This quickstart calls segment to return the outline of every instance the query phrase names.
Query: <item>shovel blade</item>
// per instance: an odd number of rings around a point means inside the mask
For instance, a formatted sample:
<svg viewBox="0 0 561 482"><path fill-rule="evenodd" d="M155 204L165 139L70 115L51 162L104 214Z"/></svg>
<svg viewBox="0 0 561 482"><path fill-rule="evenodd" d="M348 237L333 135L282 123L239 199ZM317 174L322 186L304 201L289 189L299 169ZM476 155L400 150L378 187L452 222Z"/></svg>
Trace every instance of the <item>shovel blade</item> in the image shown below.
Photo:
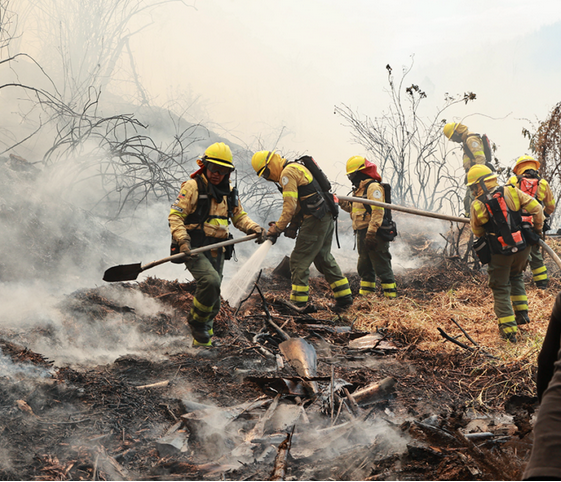
<svg viewBox="0 0 561 482"><path fill-rule="evenodd" d="M114 266L106 270L103 276L103 280L108 282L129 281L136 280L139 274L143 271L140 263L135 264L123 265Z"/></svg>

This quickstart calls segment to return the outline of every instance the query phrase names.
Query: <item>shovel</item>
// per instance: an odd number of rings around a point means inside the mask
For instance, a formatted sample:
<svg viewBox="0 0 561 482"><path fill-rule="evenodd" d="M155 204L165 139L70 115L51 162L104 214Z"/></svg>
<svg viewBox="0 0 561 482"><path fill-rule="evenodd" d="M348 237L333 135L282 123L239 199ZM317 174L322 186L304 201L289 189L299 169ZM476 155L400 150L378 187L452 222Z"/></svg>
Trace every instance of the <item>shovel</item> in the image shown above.
<svg viewBox="0 0 561 482"><path fill-rule="evenodd" d="M301 377L308 378L312 378L316 376L317 372L317 357L315 349L312 345L301 337L295 338L291 337L275 323L269 318L268 321L275 329L284 340L279 346L280 351L285 357L289 363ZM316 381L302 381L302 383L307 393L313 397L317 395L318 389Z"/></svg>
<svg viewBox="0 0 561 482"><path fill-rule="evenodd" d="M103 280L108 282L127 281L136 280L139 274L146 270L171 261L180 261L186 257L185 253L181 253L158 260L142 265L140 263L114 266L106 270L103 276ZM193 255L205 252L211 250L251 240L257 238L259 234L253 234L237 239L231 239L221 242L205 246L191 250L191 254Z"/></svg>

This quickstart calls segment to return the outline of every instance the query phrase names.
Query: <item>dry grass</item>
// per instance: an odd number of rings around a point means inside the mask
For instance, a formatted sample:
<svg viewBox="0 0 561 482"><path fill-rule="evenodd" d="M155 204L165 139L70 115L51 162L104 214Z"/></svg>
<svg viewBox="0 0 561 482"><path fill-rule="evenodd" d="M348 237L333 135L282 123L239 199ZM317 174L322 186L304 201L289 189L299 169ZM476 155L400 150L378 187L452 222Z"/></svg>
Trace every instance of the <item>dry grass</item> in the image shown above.
<svg viewBox="0 0 561 482"><path fill-rule="evenodd" d="M438 327L467 345L472 345L452 320L456 321L470 336L480 346L506 363L528 360L534 364L545 334L555 299L561 289L560 270L547 254L545 258L550 278L550 287L546 290L539 290L532 284L529 267L525 273L526 287L529 303L530 324L519 327L519 340L516 345L506 342L499 337L497 320L493 310L493 297L485 275L478 279L467 276L460 279L456 277L453 270L449 270L449 285L454 288L431 292L429 299L420 301L412 297L408 289L401 290L398 283L399 298L391 300L379 296L359 299L353 306L350 316L356 317L355 327L369 331L384 328L402 338L405 343L415 344L421 349L430 351L455 350L458 346L444 340L437 330ZM548 238L547 243L556 252L561 253L561 240ZM433 269L442 277L446 277L447 266L441 266Z"/></svg>

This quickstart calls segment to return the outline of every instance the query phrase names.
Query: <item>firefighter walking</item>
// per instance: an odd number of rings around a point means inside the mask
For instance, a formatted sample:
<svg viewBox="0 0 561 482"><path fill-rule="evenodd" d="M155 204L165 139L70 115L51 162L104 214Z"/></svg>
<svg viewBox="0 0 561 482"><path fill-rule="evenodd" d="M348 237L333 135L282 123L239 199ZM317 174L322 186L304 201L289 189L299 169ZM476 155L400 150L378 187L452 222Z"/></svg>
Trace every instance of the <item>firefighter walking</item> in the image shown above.
<svg viewBox="0 0 561 482"><path fill-rule="evenodd" d="M286 236L296 239L295 246L290 256L290 266L292 287L290 301L298 307L311 311L315 310L314 306L308 303L310 298L309 289L310 266L313 262L320 273L324 275L333 292L335 303L330 308L336 312L345 310L352 304L353 299L348 281L331 253L331 248L334 231L334 218L317 180L312 175L309 169L299 162L289 162L274 151L263 150L255 153L252 157L252 166L258 176L277 184L282 192L283 202L282 212L278 220L270 225L266 236L275 239L284 231Z"/></svg>
<svg viewBox="0 0 561 482"><path fill-rule="evenodd" d="M500 336L512 343L516 343L517 326L530 322L528 314L528 301L523 279L523 275L530 251L522 232L522 208L532 217L534 232L541 234L544 218L542 208L537 200L511 185L499 187L497 180L497 175L484 165L475 165L468 171L467 184L476 199L471 203L470 223L474 236L484 237L490 252L488 271L489 285L494 295L494 310L498 320Z"/></svg>
<svg viewBox="0 0 561 482"><path fill-rule="evenodd" d="M356 235L358 254L357 271L361 279L359 295L368 295L376 291L376 276L380 279L383 294L386 298L393 299L397 296L396 284L391 262L390 242L396 235L395 226L391 219L391 210L387 210L382 207L372 206L358 202L340 201L340 208L350 213L353 229ZM382 179L375 164L360 156L353 156L346 162L346 173L353 186L352 196L381 202L390 203L391 199L386 199L386 191L381 183Z"/></svg>
<svg viewBox="0 0 561 482"><path fill-rule="evenodd" d="M546 219L543 231L547 231L547 220L555 209L555 202L552 191L548 182L544 179L540 177L538 172L540 167L540 162L528 155L519 157L513 169L514 174L509 181L512 185L517 187L521 190L535 199L542 205ZM541 250L539 245L533 245L531 249L529 257L529 264L532 271L533 279L536 286L541 289L546 289L548 285L548 275ZM532 217L523 212L522 218L523 222L532 223Z"/></svg>
<svg viewBox="0 0 561 482"><path fill-rule="evenodd" d="M230 187L230 174L234 170L233 157L229 146L221 142L217 142L208 147L201 159L197 161L200 169L191 175L191 179L182 184L180 192L169 213L168 220L173 242L179 251L188 255L185 265L196 281L196 289L187 321L192 333L194 346L212 346L211 338L213 334L213 321L220 308L220 292L224 261L230 258L231 252L225 248L213 249L198 255L190 255L191 249L216 243L229 238L229 226L230 220L236 228L247 234L259 234L258 242L265 241L265 230L258 224L251 220L240 204L235 190Z"/></svg>

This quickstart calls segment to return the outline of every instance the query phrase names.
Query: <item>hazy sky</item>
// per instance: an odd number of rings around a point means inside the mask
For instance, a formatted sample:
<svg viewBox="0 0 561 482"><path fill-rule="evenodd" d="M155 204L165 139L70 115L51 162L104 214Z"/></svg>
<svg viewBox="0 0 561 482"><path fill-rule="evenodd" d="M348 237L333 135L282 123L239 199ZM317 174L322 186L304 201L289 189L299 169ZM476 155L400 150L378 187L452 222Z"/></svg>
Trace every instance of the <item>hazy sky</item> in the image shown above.
<svg viewBox="0 0 561 482"><path fill-rule="evenodd" d="M449 121L463 118L472 131L487 133L499 146L498 156L505 165L524 153L527 144L520 134L522 126L530 127L529 123L519 119L542 120L560 99L561 1L529 0L453 2L448 1L286 0L206 0L193 3L194 9L178 5L161 8L154 16L156 23L149 34L137 39L136 51L140 72L147 87L162 103L171 93L184 101L199 99L191 111L195 120L213 121L226 136L236 137L251 147L258 147L258 139L271 148L284 126L283 136L278 145L284 152L307 152L319 160L341 168L351 155L364 153L360 147L352 144L349 129L340 116L334 114L334 105L347 104L362 115L379 116L388 107L386 63L393 67L396 80L414 54L414 66L405 83L416 83L430 95L424 103L427 114L432 116L443 103L444 93L459 94L474 90L478 100L466 106L462 104L449 113Z"/></svg>

